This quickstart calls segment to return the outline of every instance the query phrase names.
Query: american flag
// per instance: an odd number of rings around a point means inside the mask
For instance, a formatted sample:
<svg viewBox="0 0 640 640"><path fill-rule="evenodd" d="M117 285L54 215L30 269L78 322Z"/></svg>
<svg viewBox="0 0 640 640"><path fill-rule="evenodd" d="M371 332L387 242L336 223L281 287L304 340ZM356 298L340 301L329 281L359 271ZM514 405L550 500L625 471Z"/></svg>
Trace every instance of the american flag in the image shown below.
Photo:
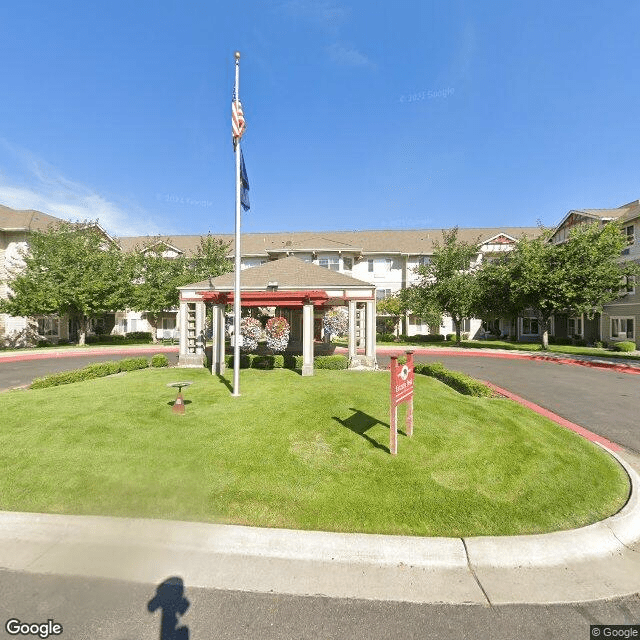
<svg viewBox="0 0 640 640"><path fill-rule="evenodd" d="M241 138L246 129L246 124L240 100L236 101L236 90L234 86L232 101L232 132L234 144Z"/></svg>

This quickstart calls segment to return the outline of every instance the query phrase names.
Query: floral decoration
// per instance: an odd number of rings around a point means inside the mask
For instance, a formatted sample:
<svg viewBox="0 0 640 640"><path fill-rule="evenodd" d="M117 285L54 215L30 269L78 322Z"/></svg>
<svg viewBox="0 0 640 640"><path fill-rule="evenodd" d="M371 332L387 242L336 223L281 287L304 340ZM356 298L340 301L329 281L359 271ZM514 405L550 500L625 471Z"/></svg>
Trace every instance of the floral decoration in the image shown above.
<svg viewBox="0 0 640 640"><path fill-rule="evenodd" d="M251 317L245 317L241 319L240 328L241 334L243 338L242 346L241 347L242 351L249 352L253 351L257 348L259 339L261 338L263 329L259 320Z"/></svg>
<svg viewBox="0 0 640 640"><path fill-rule="evenodd" d="M323 318L323 326L325 333L335 336L346 336L348 332L348 311L346 307L334 307L326 312Z"/></svg>
<svg viewBox="0 0 640 640"><path fill-rule="evenodd" d="M290 337L290 329L288 321L284 317L278 316L269 319L266 324L267 347L275 351L285 351L287 347Z"/></svg>

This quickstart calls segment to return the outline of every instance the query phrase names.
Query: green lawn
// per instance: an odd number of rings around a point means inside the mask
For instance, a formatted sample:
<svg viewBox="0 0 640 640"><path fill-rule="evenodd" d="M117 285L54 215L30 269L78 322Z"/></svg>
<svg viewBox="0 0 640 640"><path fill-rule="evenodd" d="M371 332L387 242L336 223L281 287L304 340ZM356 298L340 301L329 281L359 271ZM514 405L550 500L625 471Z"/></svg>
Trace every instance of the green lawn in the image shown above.
<svg viewBox="0 0 640 640"><path fill-rule="evenodd" d="M0 510L149 517L307 529L435 536L492 535L543 532L586 525L612 514L624 505L630 487L621 466L591 443L508 400L464 397L431 378L416 376L415 433L412 440L400 434L398 456L388 454L388 372L316 371L315 376L303 378L292 370L241 371L241 397L231 398L227 382L201 369L141 371L43 390L14 391L3 395L0 410ZM185 391L186 415L174 415L170 408L176 392L165 383L185 379L195 383Z"/></svg>
<svg viewBox="0 0 640 640"><path fill-rule="evenodd" d="M528 352L551 353L574 355L583 355L630 360L640 360L640 356L631 353L619 352L601 348L566 345L558 345L550 344L549 349L545 352L540 343L523 343L494 340L463 340L460 344L461 348L498 349ZM418 341L396 342L385 342L377 341L378 346L433 348L460 348L455 341L431 342L427 343ZM348 346L346 339L336 345Z"/></svg>

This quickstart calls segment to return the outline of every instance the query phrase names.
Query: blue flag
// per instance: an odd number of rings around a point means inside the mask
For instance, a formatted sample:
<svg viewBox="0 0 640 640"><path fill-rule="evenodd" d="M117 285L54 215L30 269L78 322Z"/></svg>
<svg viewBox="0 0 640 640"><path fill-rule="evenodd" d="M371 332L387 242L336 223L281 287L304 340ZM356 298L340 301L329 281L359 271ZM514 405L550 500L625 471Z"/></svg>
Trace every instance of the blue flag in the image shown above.
<svg viewBox="0 0 640 640"><path fill-rule="evenodd" d="M244 211L250 210L249 193L249 183L245 165L242 150L240 150L241 159L241 204Z"/></svg>

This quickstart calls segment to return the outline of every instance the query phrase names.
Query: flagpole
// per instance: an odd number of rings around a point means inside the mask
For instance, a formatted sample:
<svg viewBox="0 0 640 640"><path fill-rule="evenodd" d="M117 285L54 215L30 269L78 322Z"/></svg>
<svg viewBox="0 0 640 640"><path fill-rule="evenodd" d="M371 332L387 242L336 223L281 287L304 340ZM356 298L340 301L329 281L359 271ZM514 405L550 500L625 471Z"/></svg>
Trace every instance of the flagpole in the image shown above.
<svg viewBox="0 0 640 640"><path fill-rule="evenodd" d="M240 330L241 312L240 289L241 254L240 235L241 213L241 184L240 161L241 156L240 139L238 136L235 146L236 178L235 234L235 273L234 296L234 349L233 396L240 396L239 380L240 360L240 344L241 334ZM240 51L235 51L235 92L236 110L238 109L239 97L239 67Z"/></svg>

